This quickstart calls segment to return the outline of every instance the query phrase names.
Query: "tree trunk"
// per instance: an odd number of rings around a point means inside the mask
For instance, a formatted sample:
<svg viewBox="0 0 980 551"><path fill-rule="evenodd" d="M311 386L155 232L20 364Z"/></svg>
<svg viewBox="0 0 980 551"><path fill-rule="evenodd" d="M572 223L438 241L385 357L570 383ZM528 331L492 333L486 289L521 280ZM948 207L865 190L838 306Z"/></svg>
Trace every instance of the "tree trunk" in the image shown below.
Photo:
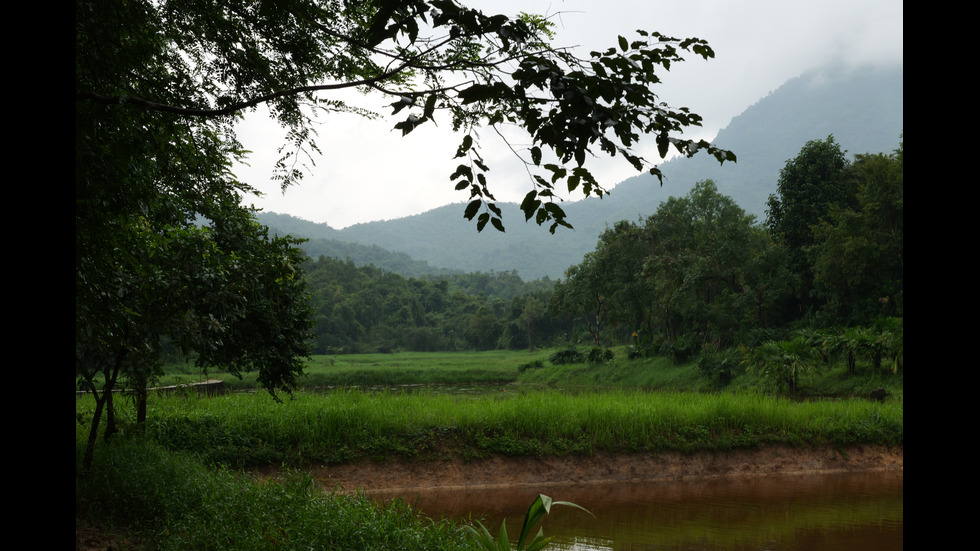
<svg viewBox="0 0 980 551"><path fill-rule="evenodd" d="M148 384L146 375L144 374L136 378L134 391L136 400L137 417L136 422L138 430L143 431L145 425L148 390Z"/></svg>
<svg viewBox="0 0 980 551"><path fill-rule="evenodd" d="M117 357L114 367L104 369L105 380L102 391L101 398L94 382L89 380L89 386L96 400L96 407L83 460L83 472L89 472L94 458L94 449L97 441L99 426L104 412L107 419L107 426L104 438L109 438L116 429L112 396L123 355Z"/></svg>
<svg viewBox="0 0 980 551"><path fill-rule="evenodd" d="M96 400L96 407L89 433L88 440L83 460L83 472L86 473L90 471L94 457L94 450L98 434L98 429L105 403L106 396L104 392L100 400L98 393L93 384L91 389Z"/></svg>
<svg viewBox="0 0 980 551"><path fill-rule="evenodd" d="M108 387L103 390L106 408L105 410L107 422L106 430L103 438L108 441L117 431L113 400L113 391L106 385Z"/></svg>

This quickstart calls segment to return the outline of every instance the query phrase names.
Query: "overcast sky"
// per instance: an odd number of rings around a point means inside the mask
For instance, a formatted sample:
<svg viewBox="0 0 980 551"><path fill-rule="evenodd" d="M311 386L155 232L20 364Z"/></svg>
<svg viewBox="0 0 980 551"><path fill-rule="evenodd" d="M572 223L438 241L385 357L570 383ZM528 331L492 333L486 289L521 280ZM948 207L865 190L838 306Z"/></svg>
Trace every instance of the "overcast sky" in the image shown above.
<svg viewBox="0 0 980 551"><path fill-rule="evenodd" d="M555 15L558 46L577 46L580 57L587 57L589 51L615 46L618 34L633 40L636 28L680 38L695 37L707 40L717 56L708 62L693 54L661 75L659 97L673 107L687 107L704 118L704 127L686 136L711 140L730 120L789 79L831 62L840 61L850 66L902 63L903 57L903 2L899 0L829 0L803 2L788 0L519 0L463 0L464 4L492 13L515 14L519 11ZM283 139L278 127L257 111L239 127L239 139L251 152L249 167L236 166L238 176L262 192L264 197L249 196L244 201L271 212L285 213L340 229L356 223L397 218L421 213L439 206L467 201L468 191L455 192L449 178L459 161L451 159L462 136L452 133L448 120L437 126L426 123L404 138L393 127L395 119L369 120L348 115L322 117L317 141L322 153L301 183L282 192L270 176ZM519 202L530 188L526 173L511 153L493 146L500 141L488 131L483 132L483 154L490 167L490 185L498 200ZM601 184L608 188L637 173L619 156L612 161L590 165ZM652 138L637 150L648 160L658 160Z"/></svg>

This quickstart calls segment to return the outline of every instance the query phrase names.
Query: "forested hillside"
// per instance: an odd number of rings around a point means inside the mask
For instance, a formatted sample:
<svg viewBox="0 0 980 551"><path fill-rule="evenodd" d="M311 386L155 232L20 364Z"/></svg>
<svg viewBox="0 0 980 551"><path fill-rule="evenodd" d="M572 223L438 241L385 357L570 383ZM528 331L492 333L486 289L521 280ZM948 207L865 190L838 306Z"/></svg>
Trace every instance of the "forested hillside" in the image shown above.
<svg viewBox="0 0 980 551"><path fill-rule="evenodd" d="M462 218L463 204L449 205L418 215L395 220L362 224L340 230L272 213L260 213L260 222L294 235L376 246L387 251L402 252L434 269L445 268L466 272L516 271L526 280L547 276L556 279L596 246L600 233L620 220L635 221L654 213L662 201L687 194L699 180L712 179L721 191L760 222L764 220L767 197L775 192L780 169L810 140L833 136L849 156L866 153L888 153L895 149L903 127L903 67L885 69L848 70L829 68L811 72L789 81L736 117L717 135L715 143L737 153L739 162L720 165L711 158L674 159L660 166L666 178L662 187L649 175L636 176L615 186L607 196L566 203L563 207L576 230L559 229L554 235L533 223L524 223L524 216L516 204L501 204L507 229L504 235L490 229L478 234L473 223ZM359 265L370 263L362 259L362 252L374 258L370 262L407 275L426 274L425 265L397 268L404 260L382 263L380 251L373 249L352 250L342 252ZM313 254L347 257L329 253L325 242L305 244Z"/></svg>
<svg viewBox="0 0 980 551"><path fill-rule="evenodd" d="M406 350L418 351L487 350L498 348L527 348L530 344L529 331L533 329L546 332L546 342L553 342L561 328L571 329L566 316L544 316L554 282L545 279L525 283L515 272L458 274L450 276L411 278L371 266L356 266L352 261L320 257L308 261L304 269L312 294L311 304L316 312L317 325L313 352L322 354Z"/></svg>
<svg viewBox="0 0 980 551"><path fill-rule="evenodd" d="M589 345L599 355L608 346L629 344L631 355L662 354L681 361L700 356L708 371L740 365L746 352L760 347L756 361L784 365L817 342L850 357L869 356L878 370L889 354L897 362L902 354L902 322L904 302L904 146L900 141L892 152L858 156L851 162L835 139L809 140L779 173L776 193L767 201L772 216L762 225L710 180L699 181L684 197L670 198L645 220L621 220L601 233L598 244L556 282L547 278L526 282L515 272L481 272L447 276L407 277L371 266L325 257L307 260L305 268L317 322L315 352L417 351L518 349L536 346Z"/></svg>

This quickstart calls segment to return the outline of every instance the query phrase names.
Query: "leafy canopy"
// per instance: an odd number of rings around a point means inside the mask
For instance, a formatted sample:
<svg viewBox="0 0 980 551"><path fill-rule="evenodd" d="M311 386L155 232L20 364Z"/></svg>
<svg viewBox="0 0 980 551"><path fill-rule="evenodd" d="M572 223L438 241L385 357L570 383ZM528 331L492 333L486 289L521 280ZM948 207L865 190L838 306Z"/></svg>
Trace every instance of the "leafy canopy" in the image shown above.
<svg viewBox="0 0 980 551"><path fill-rule="evenodd" d="M527 168L531 189L520 204L527 220L571 227L555 196L559 188L602 196L605 191L586 167L587 158L597 154L620 155L635 168L660 176L659 169L632 150L642 134L654 134L661 159L673 148L686 156L703 149L721 161L736 159L733 153L679 136L686 127L699 126L702 118L685 108L672 108L660 101L654 90L660 79L659 70L668 70L688 52L706 59L715 55L704 39L678 39L655 32L637 31L638 39L616 38L613 46L580 59L573 51L551 46L552 25L548 19L532 15L487 15L451 0L287 1L235 0L218 3L202 0L125 1L116 6L81 1L76 8L77 66L112 57L118 70L76 79L76 104L168 113L187 119L212 119L233 145L233 118L264 103L290 133L275 175L285 187L302 178L304 162L316 152L314 119L318 113L344 111L376 115L331 93L348 88L389 98L396 128L405 134L444 115L462 137L455 154L461 163L449 178L471 198L463 214L481 230L489 223L502 232L504 226L489 183L488 167L480 153L479 130L487 126L503 137L502 127L516 126L529 134L526 145L508 144Z"/></svg>
<svg viewBox="0 0 980 551"><path fill-rule="evenodd" d="M784 268L784 251L769 238L768 233L728 197L721 194L712 180L697 183L687 196L669 198L641 225L622 220L602 234L595 250L585 255L583 262L568 269L564 279L556 284L551 306L557 312L583 311L597 347L601 334L624 343L632 338L651 345L652 340L678 342L692 335L701 341L727 346L735 343L753 328L765 328L772 320L772 312L786 293L792 277Z"/></svg>

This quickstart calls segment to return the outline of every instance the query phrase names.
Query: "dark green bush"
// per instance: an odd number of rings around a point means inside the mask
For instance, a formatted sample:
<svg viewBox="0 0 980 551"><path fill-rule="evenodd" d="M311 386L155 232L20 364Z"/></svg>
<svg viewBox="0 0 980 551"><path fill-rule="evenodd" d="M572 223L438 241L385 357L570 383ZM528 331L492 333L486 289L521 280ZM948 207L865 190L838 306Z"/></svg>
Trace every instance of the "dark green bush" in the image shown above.
<svg viewBox="0 0 980 551"><path fill-rule="evenodd" d="M683 364L693 359L700 351L703 343L700 337L694 334L686 334L678 336L674 341L666 340L660 344L658 351L660 355L667 357L675 364Z"/></svg>
<svg viewBox="0 0 980 551"><path fill-rule="evenodd" d="M549 357L549 361L554 365L559 365L583 363L586 361L585 355L573 346L568 346L557 351Z"/></svg>
<svg viewBox="0 0 980 551"><path fill-rule="evenodd" d="M650 357L652 353L652 348L648 345L630 345L626 347L627 355L628 359L633 360L646 357Z"/></svg>
<svg viewBox="0 0 980 551"><path fill-rule="evenodd" d="M603 349L599 347L593 347L589 352L587 359L588 363L597 364L612 360L615 354L609 349Z"/></svg>
<svg viewBox="0 0 980 551"><path fill-rule="evenodd" d="M529 369L539 369L544 367L543 361L539 360L534 360L534 361L522 364L518 366L519 373L523 373L525 371Z"/></svg>
<svg viewBox="0 0 980 551"><path fill-rule="evenodd" d="M697 367L702 376L724 385L729 383L742 369L740 365L741 359L741 355L737 349L727 349L718 351L704 351L697 357Z"/></svg>

